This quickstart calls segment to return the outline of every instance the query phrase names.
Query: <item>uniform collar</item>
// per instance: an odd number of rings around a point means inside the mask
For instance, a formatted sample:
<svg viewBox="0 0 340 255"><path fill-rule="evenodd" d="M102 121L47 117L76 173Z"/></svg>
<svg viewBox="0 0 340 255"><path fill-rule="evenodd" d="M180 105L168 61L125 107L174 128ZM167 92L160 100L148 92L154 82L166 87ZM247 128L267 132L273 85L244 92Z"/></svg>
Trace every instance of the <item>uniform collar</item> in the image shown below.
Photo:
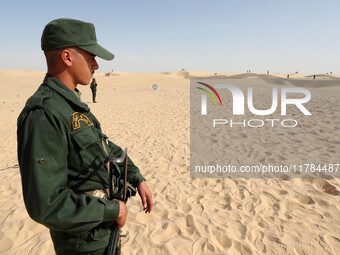
<svg viewBox="0 0 340 255"><path fill-rule="evenodd" d="M57 78L51 74L47 73L43 82L45 84L55 91L59 94L69 102L79 107L84 111L88 111L90 110L87 104L86 104L79 99L71 89L70 89Z"/></svg>

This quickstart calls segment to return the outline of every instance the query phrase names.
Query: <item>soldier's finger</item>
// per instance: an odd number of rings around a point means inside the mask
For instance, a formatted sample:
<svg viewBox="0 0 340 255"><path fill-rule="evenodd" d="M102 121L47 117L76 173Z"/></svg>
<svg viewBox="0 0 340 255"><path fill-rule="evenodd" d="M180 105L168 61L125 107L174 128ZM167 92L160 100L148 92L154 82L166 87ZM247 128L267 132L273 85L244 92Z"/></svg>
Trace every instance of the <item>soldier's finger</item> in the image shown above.
<svg viewBox="0 0 340 255"><path fill-rule="evenodd" d="M143 208L144 211L147 207L147 204L145 195L141 196L141 197Z"/></svg>

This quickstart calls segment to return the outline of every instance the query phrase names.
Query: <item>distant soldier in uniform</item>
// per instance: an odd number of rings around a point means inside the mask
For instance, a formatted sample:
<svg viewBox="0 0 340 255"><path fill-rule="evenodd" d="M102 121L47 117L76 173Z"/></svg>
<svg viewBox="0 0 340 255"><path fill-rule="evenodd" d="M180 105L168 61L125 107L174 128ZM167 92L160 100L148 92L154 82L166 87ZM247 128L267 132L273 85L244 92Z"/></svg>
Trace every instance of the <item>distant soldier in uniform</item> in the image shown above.
<svg viewBox="0 0 340 255"><path fill-rule="evenodd" d="M18 155L25 206L31 218L49 228L54 247L57 254L104 254L109 242L110 230L115 222L120 228L125 224L127 215L127 206L119 200L107 200L109 181L107 165L105 161L109 153L114 157L119 157L122 153L122 149L110 141L106 135L102 132L100 123L92 113L87 105L80 100L77 88L77 84L88 85L98 67L95 56L111 61L115 55L98 45L93 24L71 19L57 19L46 25L41 38L42 48L46 57L48 71L43 82L33 96L29 98L18 118L17 138L18 142ZM128 175L127 180L132 186L136 187L141 198L145 213L150 213L153 205L152 196L145 179L132 161L128 158ZM116 164L116 172L122 172L123 164ZM119 182L119 175L113 175L113 183Z"/></svg>
<svg viewBox="0 0 340 255"><path fill-rule="evenodd" d="M92 93L93 104L94 103L96 103L95 99L96 97L97 85L96 80L97 79L93 78L91 83L90 86Z"/></svg>

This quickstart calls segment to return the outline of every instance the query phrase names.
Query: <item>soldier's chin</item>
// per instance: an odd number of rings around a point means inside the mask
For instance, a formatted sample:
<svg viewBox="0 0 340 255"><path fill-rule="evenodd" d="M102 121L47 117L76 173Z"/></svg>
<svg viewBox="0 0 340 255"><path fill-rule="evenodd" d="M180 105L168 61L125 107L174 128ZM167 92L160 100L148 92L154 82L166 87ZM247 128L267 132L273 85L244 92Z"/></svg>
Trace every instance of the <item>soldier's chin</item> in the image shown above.
<svg viewBox="0 0 340 255"><path fill-rule="evenodd" d="M84 85L85 86L90 84L91 80L90 78L87 82L80 82L79 85Z"/></svg>

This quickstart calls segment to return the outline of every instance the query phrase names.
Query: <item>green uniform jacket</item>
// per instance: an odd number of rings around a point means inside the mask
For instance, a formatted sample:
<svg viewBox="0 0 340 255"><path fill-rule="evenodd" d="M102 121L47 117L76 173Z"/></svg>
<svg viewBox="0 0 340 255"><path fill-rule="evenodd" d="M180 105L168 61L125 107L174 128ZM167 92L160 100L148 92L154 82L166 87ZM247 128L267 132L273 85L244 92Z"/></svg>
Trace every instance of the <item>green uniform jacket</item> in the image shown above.
<svg viewBox="0 0 340 255"><path fill-rule="evenodd" d="M108 152L112 151L112 155L118 157L123 152L121 148L109 141L101 131L100 124L86 104L81 101L74 92L68 88L54 76L47 74L43 83L32 97L28 99L27 103L18 118L18 128L17 132L18 144L18 157L20 168L25 206L31 218L49 228L55 247L62 247L69 250L90 251L105 247L109 240L110 227L119 215L119 202L99 198L77 194L71 190L75 190L80 192L101 189L109 187L108 173L105 163L107 155L103 147L104 143ZM133 163L129 158L128 163L128 182L135 187L145 180ZM117 170L122 171L124 165L118 164Z"/></svg>
<svg viewBox="0 0 340 255"><path fill-rule="evenodd" d="M92 91L96 91L97 90L96 86L97 88L97 83L92 81L90 85L90 87Z"/></svg>

